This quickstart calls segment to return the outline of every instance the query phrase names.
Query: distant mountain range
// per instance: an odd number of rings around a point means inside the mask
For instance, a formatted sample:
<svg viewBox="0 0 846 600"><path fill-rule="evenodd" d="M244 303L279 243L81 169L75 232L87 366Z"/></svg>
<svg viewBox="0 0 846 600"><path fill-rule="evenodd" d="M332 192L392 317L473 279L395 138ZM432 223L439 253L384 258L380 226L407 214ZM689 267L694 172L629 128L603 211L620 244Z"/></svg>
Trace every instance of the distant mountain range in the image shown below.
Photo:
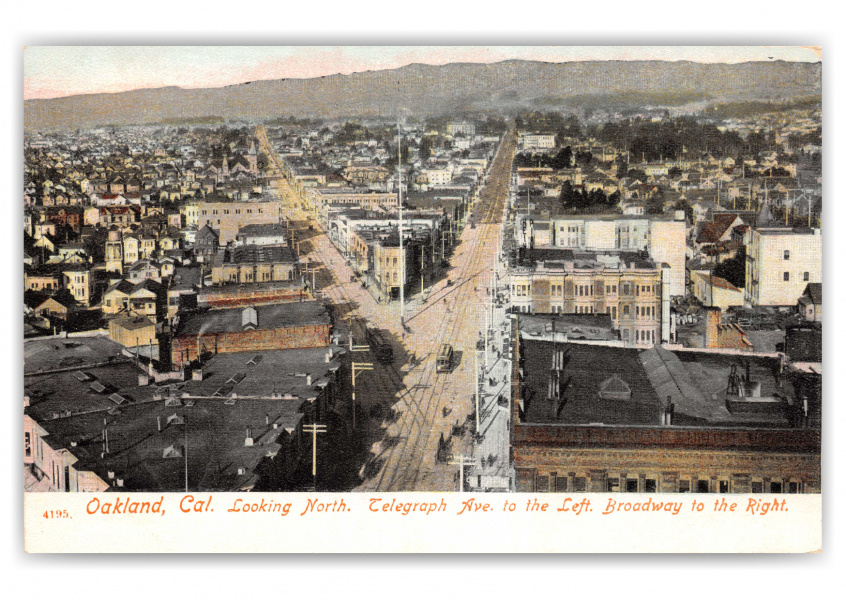
<svg viewBox="0 0 846 600"><path fill-rule="evenodd" d="M787 101L820 95L822 63L754 62L735 64L710 64L657 61L602 61L557 63L511 60L493 64L456 63L439 66L413 64L395 69L311 78L256 81L219 88L187 89L173 87L24 101L24 126L26 131L75 129L109 125L142 124L207 117L259 120L283 116L326 118L394 116L401 110L418 117L483 110L512 111L525 108L547 110L552 108L648 105L653 106L677 106L694 102Z"/></svg>

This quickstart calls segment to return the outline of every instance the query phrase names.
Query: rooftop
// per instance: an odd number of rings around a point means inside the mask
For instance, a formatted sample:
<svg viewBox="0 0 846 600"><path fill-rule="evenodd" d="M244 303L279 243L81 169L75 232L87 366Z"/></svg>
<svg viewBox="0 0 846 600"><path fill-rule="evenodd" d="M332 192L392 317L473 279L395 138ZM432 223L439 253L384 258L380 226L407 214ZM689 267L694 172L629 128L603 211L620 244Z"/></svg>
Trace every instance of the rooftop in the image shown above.
<svg viewBox="0 0 846 600"><path fill-rule="evenodd" d="M257 330L268 330L296 326L319 325L331 325L330 316L325 306L320 301L307 301L281 304L262 305L253 307L257 314ZM236 332L243 332L243 308L232 308L200 311L180 318L175 336Z"/></svg>
<svg viewBox="0 0 846 600"><path fill-rule="evenodd" d="M593 345L523 339L521 345L525 383L525 423L620 425L659 425L661 415L670 401L674 405L673 426L710 427L790 428L793 409L793 389L785 377L779 376L779 359L759 356L687 351L670 351L658 346L645 351ZM560 399L549 400L554 348L561 354Z"/></svg>
<svg viewBox="0 0 846 600"><path fill-rule="evenodd" d="M175 382L171 385L138 387L138 369L130 362L122 365L27 377L25 384L32 401L27 411L49 434L48 441L54 448L68 448L80 460L77 469L94 471L106 481L108 470L117 473L127 490L176 491L184 487L184 464L181 453L187 436L190 490L238 490L255 483L255 471L266 456L278 452L286 437L292 434L307 413L310 402L339 367L337 347L335 359L326 363L327 349L290 350L216 355L204 365L205 378L201 381ZM108 429L109 455L103 459L103 428ZM169 446L176 450L178 460L163 457ZM255 445L244 445L248 427ZM91 388L99 382L108 387L102 393ZM171 421L184 419L186 427Z"/></svg>

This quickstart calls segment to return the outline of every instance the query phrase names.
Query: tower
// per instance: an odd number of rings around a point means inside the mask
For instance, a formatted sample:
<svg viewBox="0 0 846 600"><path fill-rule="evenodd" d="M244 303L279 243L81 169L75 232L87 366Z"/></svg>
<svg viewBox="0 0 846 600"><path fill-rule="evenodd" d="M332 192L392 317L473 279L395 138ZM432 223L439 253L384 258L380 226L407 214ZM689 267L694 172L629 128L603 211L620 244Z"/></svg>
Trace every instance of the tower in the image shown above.
<svg viewBox="0 0 846 600"><path fill-rule="evenodd" d="M105 245L105 253L106 267L107 271L115 271L119 273L123 273L123 243L121 237L121 232L117 230L110 230L108 233L108 239Z"/></svg>

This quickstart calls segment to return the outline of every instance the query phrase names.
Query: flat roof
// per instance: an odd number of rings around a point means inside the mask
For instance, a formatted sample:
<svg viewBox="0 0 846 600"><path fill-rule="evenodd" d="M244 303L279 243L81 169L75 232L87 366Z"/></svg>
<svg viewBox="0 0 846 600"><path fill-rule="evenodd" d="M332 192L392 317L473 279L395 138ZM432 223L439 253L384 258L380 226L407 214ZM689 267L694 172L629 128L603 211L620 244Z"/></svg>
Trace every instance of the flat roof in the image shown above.
<svg viewBox="0 0 846 600"><path fill-rule="evenodd" d="M204 364L205 379L139 387L137 375L141 372L132 363L53 375L39 375L26 378L27 392L31 394L31 405L26 410L49 434L47 441L53 448L67 448L81 461L75 466L81 470L92 470L106 481L108 471L114 471L128 490L176 491L184 488L184 463L182 458L163 458L163 451L171 445L181 452L187 431L189 488L193 490L235 490L256 480L255 470L268 454L279 450L284 438L301 423L310 398L316 398L340 365L341 348L334 347L334 358L326 363L327 348L238 353L217 355ZM105 459L101 458L104 426L109 432L110 455ZM101 393L92 390L90 385L99 381L113 386ZM186 420L187 427L167 423L172 414ZM243 445L249 427L255 444L251 447ZM169 395L178 400L179 405L165 405ZM115 394L127 400L118 404L110 398ZM227 385L230 389L223 394L214 395ZM239 475L238 468L245 468L245 474ZM163 430L157 431L160 419ZM232 392L238 395L232 403ZM305 375L311 375L310 385Z"/></svg>
<svg viewBox="0 0 846 600"><path fill-rule="evenodd" d="M674 426L787 428L789 424L786 411L793 392L790 386L780 385L777 379L778 359L753 355L687 351L674 352L658 346L646 350L524 339L521 346L526 388L524 395L526 423L630 425L657 425L668 397L674 405ZM741 379L747 376L747 364L750 379L760 384L760 396L745 398L729 394L729 378L732 368ZM550 371L553 364L553 351L556 347L563 353L560 400L549 400ZM728 411L727 400L747 406L748 410ZM768 408L762 410L752 405Z"/></svg>
<svg viewBox="0 0 846 600"><path fill-rule="evenodd" d="M256 329L265 330L296 326L321 325L331 325L331 318L326 308L320 301L305 301L281 304L259 305L252 307L257 311L258 323ZM175 336L190 335L197 335L201 333L243 332L242 314L245 308L229 308L200 311L180 318Z"/></svg>

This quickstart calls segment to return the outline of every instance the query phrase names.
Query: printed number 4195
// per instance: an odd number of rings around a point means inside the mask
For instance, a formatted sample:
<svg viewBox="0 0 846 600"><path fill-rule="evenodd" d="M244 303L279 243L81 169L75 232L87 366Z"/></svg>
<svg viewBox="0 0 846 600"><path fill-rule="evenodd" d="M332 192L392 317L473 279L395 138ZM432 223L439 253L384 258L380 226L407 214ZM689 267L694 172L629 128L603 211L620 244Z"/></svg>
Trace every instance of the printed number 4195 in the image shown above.
<svg viewBox="0 0 846 600"><path fill-rule="evenodd" d="M42 516L47 519L52 518L71 518L68 513L66 509L62 510L58 510L52 511L54 510L46 511Z"/></svg>

